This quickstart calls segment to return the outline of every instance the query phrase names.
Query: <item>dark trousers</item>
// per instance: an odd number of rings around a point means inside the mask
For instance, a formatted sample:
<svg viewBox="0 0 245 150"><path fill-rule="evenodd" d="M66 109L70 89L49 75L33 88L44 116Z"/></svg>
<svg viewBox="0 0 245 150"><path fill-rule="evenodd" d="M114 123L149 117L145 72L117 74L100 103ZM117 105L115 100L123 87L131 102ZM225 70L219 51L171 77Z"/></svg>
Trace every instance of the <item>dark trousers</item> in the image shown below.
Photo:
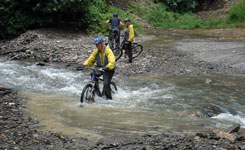
<svg viewBox="0 0 245 150"><path fill-rule="evenodd" d="M109 72L108 70L104 72L103 75L103 86L104 84L102 94L103 97L105 95L107 99L112 99L111 90L110 83L112 78L114 74L114 70L110 71Z"/></svg>
<svg viewBox="0 0 245 150"><path fill-rule="evenodd" d="M110 32L109 39L109 44L111 49L115 48L114 47L114 40L115 42L115 46L118 47L119 47L120 43L120 30L116 29L113 30L113 28Z"/></svg>
<svg viewBox="0 0 245 150"><path fill-rule="evenodd" d="M125 44L126 48L126 51L128 55L129 61L130 62L132 62L132 42L127 42L126 46Z"/></svg>

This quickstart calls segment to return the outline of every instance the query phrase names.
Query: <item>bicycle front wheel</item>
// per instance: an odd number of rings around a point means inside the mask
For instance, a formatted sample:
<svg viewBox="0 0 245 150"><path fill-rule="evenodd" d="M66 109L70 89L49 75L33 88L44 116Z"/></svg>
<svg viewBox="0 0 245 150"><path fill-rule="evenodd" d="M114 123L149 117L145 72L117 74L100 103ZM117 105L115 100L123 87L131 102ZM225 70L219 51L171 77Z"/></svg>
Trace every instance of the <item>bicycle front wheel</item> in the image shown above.
<svg viewBox="0 0 245 150"><path fill-rule="evenodd" d="M132 50L132 58L135 58L139 56L143 50L143 46L141 45L137 45L133 47Z"/></svg>
<svg viewBox="0 0 245 150"><path fill-rule="evenodd" d="M120 59L122 55L123 54L122 49L118 48L114 48L113 50L114 56L115 54L116 61Z"/></svg>
<svg viewBox="0 0 245 150"><path fill-rule="evenodd" d="M82 93L81 94L80 101L81 103L88 102L94 102L95 92L94 93L92 84L87 84L83 89Z"/></svg>

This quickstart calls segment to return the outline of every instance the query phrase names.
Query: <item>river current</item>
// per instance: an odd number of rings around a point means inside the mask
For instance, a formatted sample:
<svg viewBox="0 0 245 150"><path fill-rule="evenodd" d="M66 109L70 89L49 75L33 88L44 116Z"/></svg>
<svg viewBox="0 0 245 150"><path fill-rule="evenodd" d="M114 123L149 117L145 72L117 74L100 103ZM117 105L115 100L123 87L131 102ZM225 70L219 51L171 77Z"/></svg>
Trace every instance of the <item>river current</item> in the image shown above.
<svg viewBox="0 0 245 150"><path fill-rule="evenodd" d="M89 72L75 72L65 69L58 69L52 66L37 66L30 63L0 60L0 82L3 86L14 89L19 91L20 95L29 99L24 102L28 113L38 118L40 124L49 130L69 135L76 136L97 137L118 135L139 134L166 132L182 132L187 133L201 131L205 131L216 128L225 128L235 123L239 123L243 129L245 126L245 115L244 103L245 95L244 91L245 87L245 78L237 76L182 76L137 76L127 77L116 74L113 79L116 83L118 87L118 91L113 96L113 100L107 101L101 98L97 98L95 103L85 104L82 108L79 101L81 92L85 84L89 82Z"/></svg>

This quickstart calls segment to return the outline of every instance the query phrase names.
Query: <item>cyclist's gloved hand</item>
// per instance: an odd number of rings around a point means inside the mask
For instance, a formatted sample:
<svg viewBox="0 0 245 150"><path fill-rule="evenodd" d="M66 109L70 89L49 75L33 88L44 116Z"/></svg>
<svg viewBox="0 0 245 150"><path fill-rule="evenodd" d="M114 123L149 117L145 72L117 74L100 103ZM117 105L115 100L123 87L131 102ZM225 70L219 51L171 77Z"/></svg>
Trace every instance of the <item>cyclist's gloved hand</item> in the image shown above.
<svg viewBox="0 0 245 150"><path fill-rule="evenodd" d="M102 67L103 72L104 71L107 71L107 67L105 66L106 67Z"/></svg>
<svg viewBox="0 0 245 150"><path fill-rule="evenodd" d="M128 45L130 43L127 41L125 41L125 44Z"/></svg>

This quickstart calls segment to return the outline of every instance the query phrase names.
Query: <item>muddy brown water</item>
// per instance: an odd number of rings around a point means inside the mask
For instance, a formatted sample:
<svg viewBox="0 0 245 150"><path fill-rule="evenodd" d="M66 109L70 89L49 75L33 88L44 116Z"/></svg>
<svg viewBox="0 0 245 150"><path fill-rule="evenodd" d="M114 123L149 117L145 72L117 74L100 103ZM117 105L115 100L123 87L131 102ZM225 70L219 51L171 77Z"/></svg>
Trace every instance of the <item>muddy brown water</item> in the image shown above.
<svg viewBox="0 0 245 150"><path fill-rule="evenodd" d="M46 66L42 67L26 63L0 60L0 81L3 85L20 91L21 96L29 98L25 103L28 113L38 118L40 124L49 130L72 136L81 136L91 138L100 138L104 136L140 134L148 133L153 134L168 131L186 133L192 132L205 131L216 128L225 128L235 123L240 123L243 129L245 126L245 111L244 107L245 93L245 76L216 75L196 76L164 76L156 75L123 77L119 75L115 76L113 80L116 82L119 89L113 96L113 101L106 101L101 98L97 98L95 103L89 104L80 107L79 98L83 87L89 80L89 72L74 72L70 70L62 69L57 69L51 66ZM204 39L208 37L195 34L189 35L177 32L163 34L165 33L151 33L151 41L148 39L143 39L145 45L155 45L157 48L176 41L181 41L187 38L195 38Z"/></svg>

